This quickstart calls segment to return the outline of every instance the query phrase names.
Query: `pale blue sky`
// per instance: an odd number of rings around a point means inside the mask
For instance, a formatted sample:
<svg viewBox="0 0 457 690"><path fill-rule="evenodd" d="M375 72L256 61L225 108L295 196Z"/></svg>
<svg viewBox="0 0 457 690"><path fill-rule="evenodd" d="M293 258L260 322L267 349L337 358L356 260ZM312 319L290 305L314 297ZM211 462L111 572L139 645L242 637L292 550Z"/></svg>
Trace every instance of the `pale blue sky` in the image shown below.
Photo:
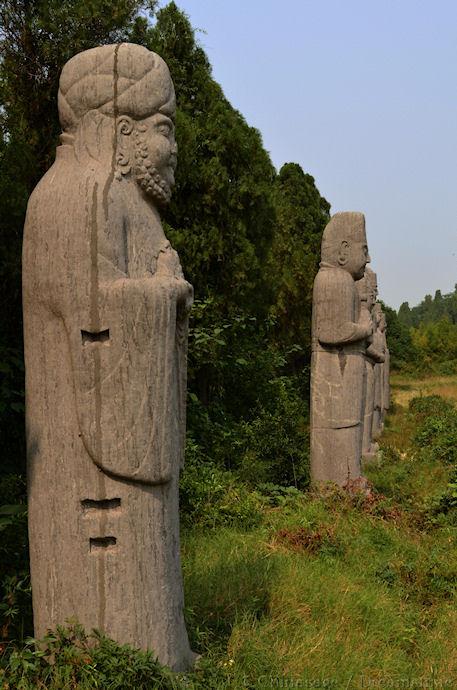
<svg viewBox="0 0 457 690"><path fill-rule="evenodd" d="M295 161L315 177L319 189L332 205L332 212L347 210L365 211L373 270L377 271L381 298L395 308L407 299L412 306L434 290L452 291L457 278L457 1L451 0L175 0L189 16L193 25L207 32L197 34L213 65L213 74L232 104L242 113L250 125L257 127L277 169L285 162Z"/></svg>

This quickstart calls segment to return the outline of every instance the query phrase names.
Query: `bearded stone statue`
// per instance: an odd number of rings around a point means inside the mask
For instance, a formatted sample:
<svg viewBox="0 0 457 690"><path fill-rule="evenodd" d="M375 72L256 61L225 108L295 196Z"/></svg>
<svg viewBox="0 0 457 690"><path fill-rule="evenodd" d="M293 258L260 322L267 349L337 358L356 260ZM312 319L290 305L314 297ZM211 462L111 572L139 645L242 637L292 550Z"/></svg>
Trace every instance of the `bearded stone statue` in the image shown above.
<svg viewBox="0 0 457 690"><path fill-rule="evenodd" d="M58 98L62 135L55 162L38 184L29 201L24 236L23 269L30 547L35 634L41 637L47 629L74 617L88 629L98 628L119 642L154 651L161 662L176 670L188 669L193 661L183 617L183 596L179 548L178 481L184 453L187 327L193 288L184 278L178 257L164 234L158 210L169 201L174 181L177 151L174 132L175 94L168 68L159 56L133 43L102 46L76 55L62 69Z"/></svg>
<svg viewBox="0 0 457 690"><path fill-rule="evenodd" d="M316 482L330 481L342 486L349 486L356 481L364 484L361 472L361 463L366 374L365 355L367 340L372 334L373 326L370 314L362 308L355 281L363 278L366 264L370 261L366 238L364 214L344 211L333 216L323 232L320 268L314 283L313 296L311 382L311 478Z"/></svg>

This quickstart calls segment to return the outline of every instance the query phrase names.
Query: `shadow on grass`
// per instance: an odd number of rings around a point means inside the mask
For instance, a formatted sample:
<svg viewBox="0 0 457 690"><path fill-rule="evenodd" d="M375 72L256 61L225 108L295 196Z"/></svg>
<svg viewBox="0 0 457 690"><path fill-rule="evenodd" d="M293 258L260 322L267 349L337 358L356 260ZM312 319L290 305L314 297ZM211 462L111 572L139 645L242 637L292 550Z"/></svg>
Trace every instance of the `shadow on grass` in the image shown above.
<svg viewBox="0 0 457 690"><path fill-rule="evenodd" d="M270 590L274 580L276 571L274 560L256 552L252 534L245 544L241 535L235 535L227 532L220 535L208 544L195 542L191 553L187 554L184 570L186 605L186 617L192 647L201 653L210 647L226 647L233 628L237 622L248 617L253 621L260 620L268 610Z"/></svg>

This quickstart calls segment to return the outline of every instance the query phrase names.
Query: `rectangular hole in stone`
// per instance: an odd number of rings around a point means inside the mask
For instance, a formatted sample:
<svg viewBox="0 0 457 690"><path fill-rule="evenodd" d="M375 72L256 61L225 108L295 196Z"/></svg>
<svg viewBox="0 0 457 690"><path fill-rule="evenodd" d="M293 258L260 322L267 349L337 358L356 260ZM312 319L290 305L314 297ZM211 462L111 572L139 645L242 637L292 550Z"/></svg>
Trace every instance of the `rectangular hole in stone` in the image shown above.
<svg viewBox="0 0 457 690"><path fill-rule="evenodd" d="M120 507L121 503L121 498L112 498L110 499L103 499L99 500L91 499L85 499L81 501L81 505L85 511L92 510L105 510L114 509Z"/></svg>
<svg viewBox="0 0 457 690"><path fill-rule="evenodd" d="M84 330L81 330L82 341L84 345L90 343L99 342L104 343L109 341L109 329L97 332L92 332Z"/></svg>
<svg viewBox="0 0 457 690"><path fill-rule="evenodd" d="M90 538L90 551L97 550L101 550L106 549L112 546L115 546L117 541L114 536L108 536L102 537Z"/></svg>

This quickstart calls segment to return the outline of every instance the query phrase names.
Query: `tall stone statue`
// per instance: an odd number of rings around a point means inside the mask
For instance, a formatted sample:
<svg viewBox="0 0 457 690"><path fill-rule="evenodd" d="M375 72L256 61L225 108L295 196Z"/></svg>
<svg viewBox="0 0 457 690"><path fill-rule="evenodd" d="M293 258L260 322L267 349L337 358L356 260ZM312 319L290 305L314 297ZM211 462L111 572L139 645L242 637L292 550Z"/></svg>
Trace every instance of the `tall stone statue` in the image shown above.
<svg viewBox="0 0 457 690"><path fill-rule="evenodd" d="M315 279L313 296L311 388L311 475L313 482L331 481L343 486L361 478L361 463L366 369L365 360L366 340L371 336L373 327L369 313L361 308L361 304L355 281L362 278L369 258L366 236L364 214L344 211L333 216L323 232L320 269Z"/></svg>
<svg viewBox="0 0 457 690"><path fill-rule="evenodd" d="M364 458L371 459L375 457L378 448L372 437L373 417L375 398L375 364L384 362L384 356L381 350L376 348L371 336L367 341L367 345L365 354L366 374L366 387L363 431L362 454ZM372 320L374 331L375 325L372 313L377 296L377 275L367 266L365 270L364 278L356 282L361 298L362 309L366 309L370 319Z"/></svg>
<svg viewBox="0 0 457 690"><path fill-rule="evenodd" d="M384 366L386 341L381 325L383 315L380 303L376 303L373 308L374 325L373 340L373 347L382 354L382 358L379 362L375 364L374 371L374 405L372 425L372 438L375 440L379 439L383 428L383 406L384 384Z"/></svg>
<svg viewBox="0 0 457 690"><path fill-rule="evenodd" d="M58 99L62 136L54 164L38 184L29 201L25 229L23 259L30 548L35 634L41 637L48 628L75 616L87 629L98 628L122 643L153 650L161 662L176 670L188 669L193 661L183 617L183 596L179 549L178 480L184 454L187 325L193 290L184 278L178 257L164 234L158 210L170 200L177 154L174 132L175 94L168 68L159 56L138 45L123 43L88 50L73 57L62 70Z"/></svg>

